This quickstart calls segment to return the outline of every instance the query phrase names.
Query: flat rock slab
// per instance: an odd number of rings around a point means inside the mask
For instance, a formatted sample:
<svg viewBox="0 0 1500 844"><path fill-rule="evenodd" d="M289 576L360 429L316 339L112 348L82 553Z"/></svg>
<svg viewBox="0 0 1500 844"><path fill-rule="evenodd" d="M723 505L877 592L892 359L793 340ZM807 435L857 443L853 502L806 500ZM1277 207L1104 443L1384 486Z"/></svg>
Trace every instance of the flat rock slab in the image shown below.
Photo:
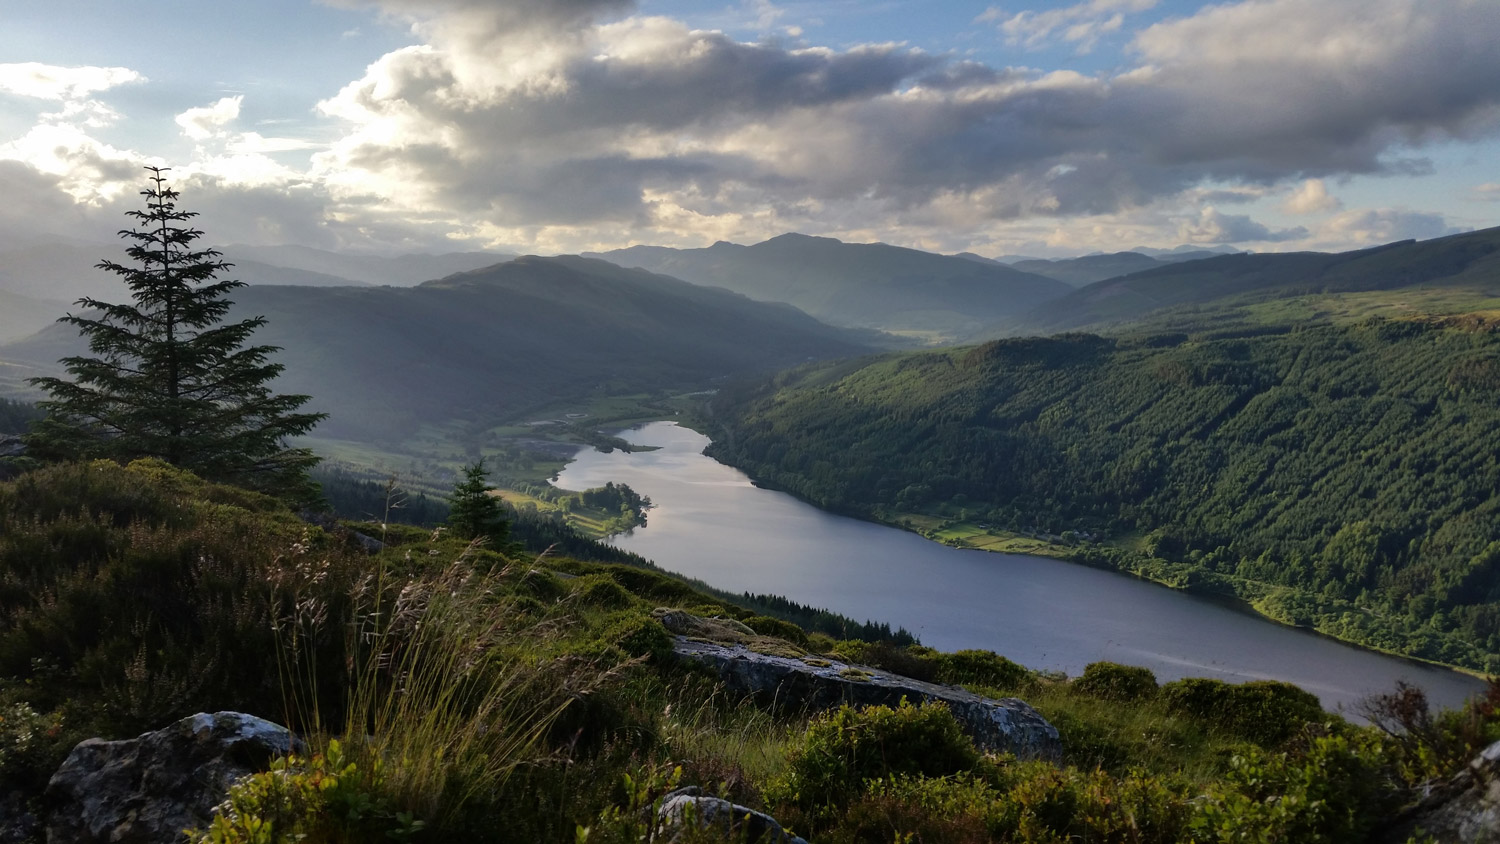
<svg viewBox="0 0 1500 844"><path fill-rule="evenodd" d="M1026 702L1014 698L990 699L958 688L920 681L878 669L819 657L790 658L759 653L741 645L719 644L677 636L673 651L680 657L694 660L714 667L731 691L781 703L820 709L842 705L898 705L903 698L915 703L938 701L945 703L981 751L1008 752L1024 759L1060 760L1061 742L1057 729Z"/></svg>

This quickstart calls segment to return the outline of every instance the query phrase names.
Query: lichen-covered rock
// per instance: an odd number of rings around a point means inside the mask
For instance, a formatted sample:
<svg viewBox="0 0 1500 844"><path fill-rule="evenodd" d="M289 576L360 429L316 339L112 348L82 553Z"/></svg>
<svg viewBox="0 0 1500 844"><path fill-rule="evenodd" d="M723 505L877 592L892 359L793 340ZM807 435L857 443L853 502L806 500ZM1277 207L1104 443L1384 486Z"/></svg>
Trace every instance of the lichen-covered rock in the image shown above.
<svg viewBox="0 0 1500 844"><path fill-rule="evenodd" d="M690 822L698 828L715 827L736 841L743 841L749 844L807 844L806 840L787 834L777 820L768 815L723 799L703 795L699 787L686 787L669 793L662 798L657 814L658 834L653 840L667 844L678 842Z"/></svg>
<svg viewBox="0 0 1500 844"><path fill-rule="evenodd" d="M897 706L903 697L914 703L935 700L945 703L980 750L1013 753L1020 758L1059 760L1062 747L1057 729L1027 703L1015 698L994 699L982 697L958 688L919 681L874 668L822 658L794 658L759 653L744 646L705 642L678 636L673 648L676 655L713 666L731 691L758 696L766 700L822 709L843 704Z"/></svg>
<svg viewBox="0 0 1500 844"><path fill-rule="evenodd" d="M120 742L89 739L76 746L50 781L44 798L48 806L47 841L51 844L164 844L185 840L184 830L206 826L216 805L224 799L230 786L246 775L268 769L272 760L302 748L285 728L260 718L233 712L193 715L163 729Z"/></svg>
<svg viewBox="0 0 1500 844"><path fill-rule="evenodd" d="M1500 741L1487 747L1464 769L1447 782L1433 788L1421 802L1404 814L1404 820L1389 831L1384 840L1391 842L1404 842L1415 835L1419 841L1424 833L1440 844L1500 844Z"/></svg>

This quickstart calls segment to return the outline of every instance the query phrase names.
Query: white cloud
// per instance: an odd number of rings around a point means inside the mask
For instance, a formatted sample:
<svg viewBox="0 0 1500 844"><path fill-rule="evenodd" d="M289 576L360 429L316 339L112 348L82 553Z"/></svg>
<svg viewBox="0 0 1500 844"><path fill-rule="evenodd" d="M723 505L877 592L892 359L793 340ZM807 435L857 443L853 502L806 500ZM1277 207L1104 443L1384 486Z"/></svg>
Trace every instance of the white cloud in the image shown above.
<svg viewBox="0 0 1500 844"><path fill-rule="evenodd" d="M77 202L95 204L110 200L133 188L139 180L140 166L149 162L134 152L121 150L92 138L81 127L65 124L41 124L34 127L25 135L0 145L0 159L22 162L41 174L57 177L57 186Z"/></svg>
<svg viewBox="0 0 1500 844"><path fill-rule="evenodd" d="M1289 214L1308 215L1336 210L1342 207L1342 202L1330 194L1323 179L1307 179L1302 182L1281 205L1281 209Z"/></svg>
<svg viewBox="0 0 1500 844"><path fill-rule="evenodd" d="M69 67L29 62L25 63L0 63L0 91L34 98L61 101L85 99L91 94L129 83L145 81L145 77L135 71L122 67L75 66Z"/></svg>
<svg viewBox="0 0 1500 844"><path fill-rule="evenodd" d="M1444 215L1438 213L1420 212L1402 208L1382 208L1378 209L1355 209L1336 215L1317 228L1316 233L1319 239L1349 247L1383 244L1405 239L1426 239L1459 233L1466 230L1448 223Z"/></svg>
<svg viewBox="0 0 1500 844"><path fill-rule="evenodd" d="M1199 244L1274 243L1300 240L1308 236L1308 230L1300 226L1294 228L1273 230L1245 215L1232 215L1224 214L1210 206L1202 208L1197 218L1182 221L1178 228L1179 237L1184 243Z"/></svg>
<svg viewBox="0 0 1500 844"><path fill-rule="evenodd" d="M1159 0L1088 0L1072 6L1042 11L1023 11L1008 17L997 7L992 7L978 17L978 21L999 21L999 28L1010 44L1033 49L1044 47L1059 39L1074 46L1082 53L1090 52L1101 37L1121 30L1126 15L1146 11L1156 6Z"/></svg>
<svg viewBox="0 0 1500 844"><path fill-rule="evenodd" d="M238 119L243 101L243 95L222 98L208 106L191 108L177 115L175 121L186 136L196 141L203 141L223 134L227 126Z"/></svg>
<svg viewBox="0 0 1500 844"><path fill-rule="evenodd" d="M1473 190L1473 197L1485 201L1500 202L1500 183L1494 182L1477 185Z"/></svg>

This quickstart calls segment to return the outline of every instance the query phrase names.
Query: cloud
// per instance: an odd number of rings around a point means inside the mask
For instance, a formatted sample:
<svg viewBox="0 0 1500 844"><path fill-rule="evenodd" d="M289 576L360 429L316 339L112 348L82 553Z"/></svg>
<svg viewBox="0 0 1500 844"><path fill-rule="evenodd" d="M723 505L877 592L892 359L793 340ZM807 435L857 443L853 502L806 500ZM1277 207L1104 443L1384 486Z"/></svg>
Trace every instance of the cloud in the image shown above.
<svg viewBox="0 0 1500 844"><path fill-rule="evenodd" d="M1500 92L1488 81L1500 74L1500 54L1493 49L1493 34L1500 26L1500 5L1476 0L1430 3L1417 0L1253 0L1208 8L1190 17L1157 24L1143 31L1132 44L1145 63L1125 92L1133 115L1162 117L1146 134L1158 155L1183 163L1199 160L1220 170L1238 170L1242 178L1278 178L1297 172L1310 176L1349 173L1397 172L1423 163L1404 159L1406 149L1440 138L1470 139L1493 135L1500 126Z"/></svg>
<svg viewBox="0 0 1500 844"><path fill-rule="evenodd" d="M57 187L80 203L97 204L105 202L133 189L138 180L141 164L150 163L136 153L120 149L94 139L80 127L67 124L44 123L33 127L27 134L0 145L0 159L21 162L28 165L39 173L55 177Z"/></svg>
<svg viewBox="0 0 1500 844"><path fill-rule="evenodd" d="M227 126L238 119L244 98L242 94L236 96L222 98L210 106L191 108L177 115L175 121L186 136L196 141L203 141L222 134Z"/></svg>
<svg viewBox="0 0 1500 844"><path fill-rule="evenodd" d="M234 218L257 237L271 237L279 201L291 220L308 221L320 242L375 237L429 248L447 240L560 252L634 242L693 244L721 238L745 241L792 230L967 248L985 243L1118 244L1193 242L1291 243L1346 236L1351 243L1422 223L1409 211L1280 230L1221 210L1256 200L1283 202L1288 213L1336 213L1326 180L1360 174L1392 176L1423 172L1427 145L1497 137L1500 125L1500 55L1487 35L1500 29L1500 4L1478 0L1254 0L1212 6L1126 35L1129 15L1153 7L1155 0L1092 0L1054 10L985 16L1022 43L1088 45L1110 30L1132 39L1123 70L1090 74L995 66L891 43L833 48L772 40L750 43L664 17L642 15L632 0L382 0L361 4L411 28L415 44L386 54L317 107L326 123L317 142L234 131L243 103L234 96L177 114L177 126L196 144L195 163L179 170L211 197L251 197L257 212ZM80 112L0 147L0 157L24 160L83 202L105 202L122 183L114 164L141 156L90 139ZM70 93L62 112L114 77L81 74L37 89ZM779 6L744 0L726 10L730 18L780 26ZM297 151L313 152L307 166L292 164Z"/></svg>
<svg viewBox="0 0 1500 844"><path fill-rule="evenodd" d="M1183 242L1195 244L1226 244L1251 242L1272 243L1300 240L1308 236L1308 230L1301 226L1285 229L1273 230L1245 215L1226 215L1211 207L1204 207L1196 219L1183 221L1178 228L1178 234Z"/></svg>
<svg viewBox="0 0 1500 844"><path fill-rule="evenodd" d="M1352 210L1336 215L1318 228L1317 233L1320 239L1353 246L1362 245L1375 245L1410 239L1426 239L1461 233L1468 229L1450 225L1442 214L1414 211L1398 208Z"/></svg>
<svg viewBox="0 0 1500 844"><path fill-rule="evenodd" d="M1308 215L1336 210L1342 207L1341 201L1328 193L1324 179L1307 179L1282 203L1281 209L1289 214Z"/></svg>
<svg viewBox="0 0 1500 844"><path fill-rule="evenodd" d="M991 7L976 19L981 22L999 21L999 28L1010 44L1036 49L1048 46L1057 39L1073 45L1081 54L1090 52L1101 37L1121 30L1126 15L1146 11L1156 6L1159 0L1088 0L1077 5L1043 11L1023 11L1008 17L997 7Z"/></svg>
<svg viewBox="0 0 1500 844"><path fill-rule="evenodd" d="M1485 201L1500 202L1500 183L1491 182L1478 185L1473 190L1472 194L1474 198Z"/></svg>
<svg viewBox="0 0 1500 844"><path fill-rule="evenodd" d="M29 62L0 64L0 91L40 99L62 101L85 99L91 94L129 83L145 81L145 77L135 71L122 67L75 66L69 67Z"/></svg>
<svg viewBox="0 0 1500 844"><path fill-rule="evenodd" d="M748 44L661 17L631 17L632 4L610 0L441 3L433 14L428 4L396 0L381 7L410 22L425 43L388 54L319 108L345 130L315 161L337 194L380 195L403 213L449 214L464 230L555 239L594 237L592 225L649 237L681 236L684 224L712 234L737 224L758 230L869 225L944 225L963 219L971 232L1007 219L1117 214L1175 197L1215 203L1251 198L1292 180L1301 185L1291 204L1312 211L1338 208L1319 179L1355 173L1401 173L1422 165L1414 151L1432 140L1489 137L1500 117L1500 55L1482 34L1500 26L1500 6L1467 0L1438 4L1406 0L1262 0L1215 7L1147 28L1132 42L1139 66L1112 76L997 68L894 45L866 45L840 50L765 43ZM1067 38L1067 27L1150 8L1150 0L1097 0L1047 12L1012 15L1016 37ZM1190 221L1193 236L1257 243L1296 236L1221 214ZM1189 199L1208 184L1214 196Z"/></svg>

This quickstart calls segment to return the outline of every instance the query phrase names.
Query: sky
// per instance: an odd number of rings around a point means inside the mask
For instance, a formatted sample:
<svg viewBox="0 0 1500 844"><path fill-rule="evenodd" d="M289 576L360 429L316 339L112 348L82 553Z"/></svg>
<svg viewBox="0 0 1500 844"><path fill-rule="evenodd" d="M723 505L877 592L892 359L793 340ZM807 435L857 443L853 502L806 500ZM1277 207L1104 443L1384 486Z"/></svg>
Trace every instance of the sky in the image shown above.
<svg viewBox="0 0 1500 844"><path fill-rule="evenodd" d="M1054 257L1146 247L1227 245L1253 251L1340 250L1500 225L1500 3L1493 0L1084 0L1077 2L930 0L276 0L212 3L196 0L0 2L0 251L59 238L103 241L128 222L147 165L165 166L209 241L388 253L485 249L549 255L648 244L694 248L722 240L750 244L789 231L951 252Z"/></svg>

